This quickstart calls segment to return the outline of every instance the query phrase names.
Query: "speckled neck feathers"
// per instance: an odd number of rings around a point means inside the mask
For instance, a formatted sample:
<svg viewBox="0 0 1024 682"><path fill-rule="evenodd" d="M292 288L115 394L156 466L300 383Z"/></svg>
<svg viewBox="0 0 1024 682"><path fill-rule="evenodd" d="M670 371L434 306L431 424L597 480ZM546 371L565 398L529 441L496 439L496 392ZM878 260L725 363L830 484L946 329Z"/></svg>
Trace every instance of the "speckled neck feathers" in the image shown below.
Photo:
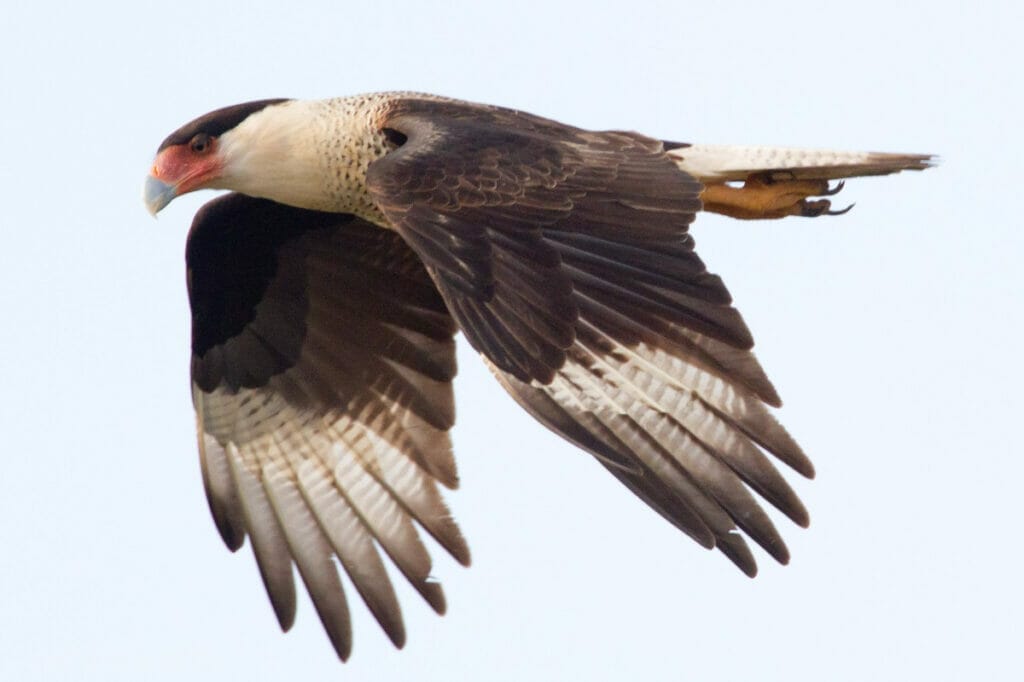
<svg viewBox="0 0 1024 682"><path fill-rule="evenodd" d="M323 211L352 213L383 227L390 227L387 221L371 200L366 185L366 175L369 164L385 155L391 148L379 124L394 98L390 92L314 101L290 101L270 106L251 116L221 137L222 151L226 161L224 174L218 183L220 187L298 207Z"/></svg>

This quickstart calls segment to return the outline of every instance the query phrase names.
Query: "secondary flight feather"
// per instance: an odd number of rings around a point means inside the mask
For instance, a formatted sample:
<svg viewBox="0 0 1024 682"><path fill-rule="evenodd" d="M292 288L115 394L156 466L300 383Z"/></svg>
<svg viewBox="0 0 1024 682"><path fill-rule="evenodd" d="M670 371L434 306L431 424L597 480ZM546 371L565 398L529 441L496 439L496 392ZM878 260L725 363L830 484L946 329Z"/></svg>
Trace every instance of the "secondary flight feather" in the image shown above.
<svg viewBox="0 0 1024 682"><path fill-rule="evenodd" d="M192 322L192 383L204 484L215 524L229 549L237 550L248 536L279 624L287 631L295 617L294 565L340 658L349 657L352 639L349 608L335 559L390 639L401 648L407 635L382 553L439 614L447 608L421 530L466 566L470 552L438 489L459 485L449 434L454 421L455 334L460 330L516 401L545 426L592 455L640 499L705 548L718 548L748 576L757 572L747 537L783 564L790 555L758 497L803 527L809 515L773 461L812 478L813 464L769 410L782 402L751 350L754 341L724 285L697 256L688 227L701 210L749 219L838 214L829 200L846 178L926 168L931 156L682 144L622 131L587 131L522 112L419 94L383 93L318 101L275 99L236 105L208 113L175 131L160 145L144 193L153 214L181 194L204 188L233 190L200 209L189 233L186 255Z"/></svg>

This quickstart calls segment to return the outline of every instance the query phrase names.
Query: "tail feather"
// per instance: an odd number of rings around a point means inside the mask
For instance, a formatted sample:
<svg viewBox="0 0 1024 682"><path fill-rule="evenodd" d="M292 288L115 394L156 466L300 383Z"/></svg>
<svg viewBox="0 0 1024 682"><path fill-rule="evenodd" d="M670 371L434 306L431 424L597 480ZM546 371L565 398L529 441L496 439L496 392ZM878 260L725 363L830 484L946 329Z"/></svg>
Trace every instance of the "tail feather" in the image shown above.
<svg viewBox="0 0 1024 682"><path fill-rule="evenodd" d="M762 146L716 145L691 145L669 150L668 155L674 158L680 168L706 184L745 180L755 174L766 174L770 179L785 180L830 180L853 177L890 174L906 170L922 170L937 164L936 156L925 154L902 154L871 152L853 152Z"/></svg>

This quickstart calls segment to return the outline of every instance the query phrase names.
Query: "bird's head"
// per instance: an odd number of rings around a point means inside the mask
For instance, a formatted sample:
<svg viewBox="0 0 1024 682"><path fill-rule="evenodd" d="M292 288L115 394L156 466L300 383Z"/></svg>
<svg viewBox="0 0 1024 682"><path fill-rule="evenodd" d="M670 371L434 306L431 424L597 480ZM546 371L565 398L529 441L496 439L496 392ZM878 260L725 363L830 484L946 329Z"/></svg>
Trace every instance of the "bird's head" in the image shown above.
<svg viewBox="0 0 1024 682"><path fill-rule="evenodd" d="M267 99L222 108L199 117L170 134L160 145L144 189L144 200L149 211L155 215L176 197L195 190L208 188L237 189L238 179L246 177L246 150L253 148L253 139L261 137L260 126L246 125L255 115L291 100L283 99Z"/></svg>

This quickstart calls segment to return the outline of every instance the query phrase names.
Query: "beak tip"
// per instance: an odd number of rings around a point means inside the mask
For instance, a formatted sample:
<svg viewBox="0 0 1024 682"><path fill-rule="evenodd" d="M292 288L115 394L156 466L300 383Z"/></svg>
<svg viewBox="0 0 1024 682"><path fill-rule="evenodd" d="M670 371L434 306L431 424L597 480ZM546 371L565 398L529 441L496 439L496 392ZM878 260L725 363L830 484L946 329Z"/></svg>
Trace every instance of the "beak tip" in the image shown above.
<svg viewBox="0 0 1024 682"><path fill-rule="evenodd" d="M175 186L167 184L150 174L146 179L143 192L143 199L147 209L154 217L178 195Z"/></svg>

